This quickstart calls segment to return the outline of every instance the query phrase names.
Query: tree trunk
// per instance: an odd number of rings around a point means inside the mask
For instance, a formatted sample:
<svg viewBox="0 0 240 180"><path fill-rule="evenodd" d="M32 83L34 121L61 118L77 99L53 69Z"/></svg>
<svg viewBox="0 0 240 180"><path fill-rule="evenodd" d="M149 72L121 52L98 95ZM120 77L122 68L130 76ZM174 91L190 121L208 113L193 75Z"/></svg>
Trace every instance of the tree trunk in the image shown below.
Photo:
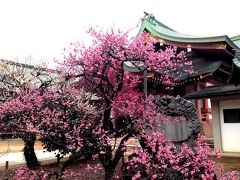
<svg viewBox="0 0 240 180"><path fill-rule="evenodd" d="M112 158L112 153L111 146L107 146L106 149L106 153L104 154L99 154L99 159L103 166L105 174L105 180L109 180L112 179L115 170L118 164L120 159L122 159L123 156L125 151L126 151L125 145L124 145L127 140L128 140L131 135L132 134L128 134L124 137L123 137L115 153L115 155L113 159Z"/></svg>
<svg viewBox="0 0 240 180"><path fill-rule="evenodd" d="M105 172L105 180L111 180L114 174L114 169L112 167L108 166L104 168Z"/></svg>
<svg viewBox="0 0 240 180"><path fill-rule="evenodd" d="M113 126L111 119L110 120L111 113L110 102L109 104L104 112L103 121L103 128L105 131L109 131L109 133L113 133L114 129Z"/></svg>
<svg viewBox="0 0 240 180"><path fill-rule="evenodd" d="M39 165L39 163L36 155L34 151L34 146L36 139L36 134L34 133L26 132L23 138L24 142L25 142L24 153L25 158L27 165L28 168L32 169L36 169Z"/></svg>

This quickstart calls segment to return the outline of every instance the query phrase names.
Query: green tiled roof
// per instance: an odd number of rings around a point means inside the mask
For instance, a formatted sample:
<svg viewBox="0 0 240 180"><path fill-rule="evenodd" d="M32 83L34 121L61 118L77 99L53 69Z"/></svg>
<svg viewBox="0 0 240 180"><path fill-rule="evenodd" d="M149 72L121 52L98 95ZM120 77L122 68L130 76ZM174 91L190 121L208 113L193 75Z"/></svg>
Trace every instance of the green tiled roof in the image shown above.
<svg viewBox="0 0 240 180"><path fill-rule="evenodd" d="M234 58L236 59L233 59L234 64L240 69L240 59L238 58Z"/></svg>
<svg viewBox="0 0 240 180"><path fill-rule="evenodd" d="M143 19L142 24L140 30L140 32L142 32L146 29L153 35L163 39L176 42L189 43L199 43L218 42L225 42L231 46L234 49L239 48L233 42L227 35L219 36L206 37L194 36L180 33L167 26L155 19L156 18L152 15L147 13L145 13L145 17ZM233 37L233 39L235 38L236 40L236 37Z"/></svg>
<svg viewBox="0 0 240 180"><path fill-rule="evenodd" d="M236 58L234 59L233 60L232 69L231 74L229 78L228 83L232 83L236 85L240 84L240 76L239 78L240 72L240 58Z"/></svg>
<svg viewBox="0 0 240 180"><path fill-rule="evenodd" d="M234 44L238 46L239 49L240 47L240 35L236 35L238 36L234 36L230 38L234 43Z"/></svg>
<svg viewBox="0 0 240 180"><path fill-rule="evenodd" d="M224 43L228 45L229 49L233 54L235 51L239 51L240 47L240 35L230 37L226 35L220 36L202 37L198 36L194 36L180 33L157 20L155 18L152 14L145 13L139 33L143 32L146 30L151 33L152 36L171 42L191 44L198 43L196 44L211 43ZM215 62L211 61L207 61L204 59L199 58L192 61L193 63L194 73L189 76L197 76L202 74L211 73L215 72L221 65L224 65L222 59ZM232 69L231 74L228 82L238 84L240 84L240 80L239 76L240 72L240 57L236 55L234 60L233 58ZM125 64L125 68L132 72L139 72L142 70L135 67L131 67ZM181 77L180 76L180 80L184 80L190 77L185 75Z"/></svg>

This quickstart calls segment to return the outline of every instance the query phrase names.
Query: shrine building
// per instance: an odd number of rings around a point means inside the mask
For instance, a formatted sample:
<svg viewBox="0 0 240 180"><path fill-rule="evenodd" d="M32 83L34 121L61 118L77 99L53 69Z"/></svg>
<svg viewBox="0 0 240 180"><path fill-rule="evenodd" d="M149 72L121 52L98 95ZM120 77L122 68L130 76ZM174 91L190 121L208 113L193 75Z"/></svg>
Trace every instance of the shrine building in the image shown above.
<svg viewBox="0 0 240 180"><path fill-rule="evenodd" d="M207 133L207 137L210 143L217 149L223 152L236 152L240 153L240 87L231 84L240 84L240 59L236 55L240 47L240 36L229 37L228 35L208 37L201 37L182 34L158 21L152 14L145 13L139 32L146 32L158 42L155 45L156 49L164 49L168 46L175 46L179 52L181 51L185 51L187 60L192 62L193 73L180 75L179 80L173 84L174 88L171 92L165 92L164 84L159 80L159 76L151 72L147 72L147 83L148 93L154 92L156 94L169 94L175 96L179 95L188 98L195 104L202 126L202 133ZM217 92L220 90L215 87L222 87L227 85L232 87L237 95L229 92L231 96L230 101L227 97L223 98L225 93ZM133 73L143 73L138 69L126 63L124 65L127 70ZM216 88L211 90L212 95L208 93L204 95L198 94L193 94L211 88ZM238 143L237 147L232 148L231 145ZM239 140L228 141L232 137ZM214 95L218 93L219 95L217 100ZM231 117L233 112L237 117ZM233 137L231 133L235 134Z"/></svg>

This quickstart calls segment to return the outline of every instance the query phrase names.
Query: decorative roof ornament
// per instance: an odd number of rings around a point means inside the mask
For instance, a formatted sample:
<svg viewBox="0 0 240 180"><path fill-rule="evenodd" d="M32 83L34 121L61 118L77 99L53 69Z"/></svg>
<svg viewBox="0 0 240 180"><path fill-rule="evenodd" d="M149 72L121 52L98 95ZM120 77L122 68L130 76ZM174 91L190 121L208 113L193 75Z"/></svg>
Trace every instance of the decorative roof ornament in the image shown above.
<svg viewBox="0 0 240 180"><path fill-rule="evenodd" d="M157 25L157 23L155 19L155 15L154 17L153 14L148 13L144 11L145 16L144 16L143 20L146 20L150 22L155 26Z"/></svg>

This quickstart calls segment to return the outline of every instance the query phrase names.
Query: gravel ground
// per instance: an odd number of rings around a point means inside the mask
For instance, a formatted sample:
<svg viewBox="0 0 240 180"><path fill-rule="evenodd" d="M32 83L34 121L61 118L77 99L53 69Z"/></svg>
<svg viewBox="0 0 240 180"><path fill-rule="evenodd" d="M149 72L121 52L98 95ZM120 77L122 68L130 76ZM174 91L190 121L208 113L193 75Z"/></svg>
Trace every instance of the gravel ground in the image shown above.
<svg viewBox="0 0 240 180"><path fill-rule="evenodd" d="M22 139L9 139L11 140L7 139L7 140L0 139L0 154L2 154L14 152L18 152L22 151L24 147L24 143ZM35 150L39 150L43 149L42 145L40 141L36 141L35 146Z"/></svg>
<svg viewBox="0 0 240 180"><path fill-rule="evenodd" d="M20 152L22 151L24 146L24 142L20 139L8 140L1 140L0 138L0 156L1 154L3 155L7 153ZM219 164L220 163L224 165L226 171L236 170L240 178L240 157L236 158L237 157L221 157L220 159L212 158L211 158ZM82 176L84 176L89 177L86 179L96 179L94 178L95 176L98 180L99 179L103 178L103 172L102 172L98 170L98 172L99 173L95 174L94 170L91 172L86 172L86 174L83 173ZM75 164L70 167L71 170L75 171L79 171L79 169L83 169L84 168L82 164ZM40 141L37 141L35 145L35 150L42 150L43 148ZM96 162L92 163L95 164ZM2 171L0 174L3 173ZM217 174L221 175L218 173L217 173Z"/></svg>

